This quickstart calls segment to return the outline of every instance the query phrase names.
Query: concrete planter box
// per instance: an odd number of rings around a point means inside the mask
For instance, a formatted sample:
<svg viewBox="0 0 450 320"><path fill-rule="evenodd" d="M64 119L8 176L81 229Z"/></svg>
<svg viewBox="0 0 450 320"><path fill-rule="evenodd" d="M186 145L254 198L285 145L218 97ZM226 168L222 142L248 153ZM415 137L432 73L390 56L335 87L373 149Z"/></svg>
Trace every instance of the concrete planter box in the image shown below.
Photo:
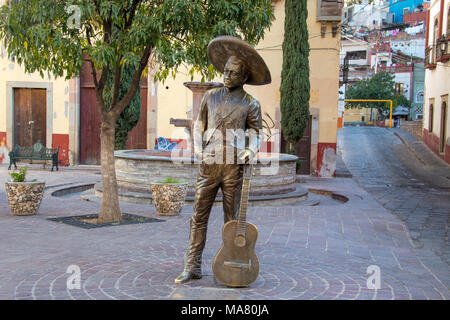
<svg viewBox="0 0 450 320"><path fill-rule="evenodd" d="M35 215L39 208L44 194L45 182L40 181L32 182L13 182L9 181L5 183L5 188L7 197L11 212L15 215L21 216Z"/></svg>
<svg viewBox="0 0 450 320"><path fill-rule="evenodd" d="M188 182L176 183L172 183L152 182L151 186L153 202L157 211L159 215L169 216L178 215L182 208L185 202L185 199L188 187Z"/></svg>

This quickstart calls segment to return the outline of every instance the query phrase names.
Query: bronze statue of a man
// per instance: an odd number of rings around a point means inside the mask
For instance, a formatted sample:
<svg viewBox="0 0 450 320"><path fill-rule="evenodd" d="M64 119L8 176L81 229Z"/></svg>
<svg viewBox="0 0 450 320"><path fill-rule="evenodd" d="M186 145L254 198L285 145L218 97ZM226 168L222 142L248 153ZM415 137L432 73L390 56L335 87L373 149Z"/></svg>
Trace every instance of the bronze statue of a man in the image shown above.
<svg viewBox="0 0 450 320"><path fill-rule="evenodd" d="M224 76L224 87L210 90L205 93L200 106L197 118L194 124L194 156L201 161L196 186L196 190L193 214L190 221L190 234L188 246L184 259L184 270L174 281L178 284L201 278L201 259L206 240L207 226L210 213L219 188L222 190L223 198L224 223L235 219L239 209L240 197L242 185L243 164L253 158L260 146L260 131L262 127L261 107L258 101L242 89L244 84L263 85L271 82L270 72L263 60L256 50L244 41L230 36L222 36L212 40L208 46L208 56L211 62ZM247 130L249 134L248 143L243 144L235 141Z"/></svg>

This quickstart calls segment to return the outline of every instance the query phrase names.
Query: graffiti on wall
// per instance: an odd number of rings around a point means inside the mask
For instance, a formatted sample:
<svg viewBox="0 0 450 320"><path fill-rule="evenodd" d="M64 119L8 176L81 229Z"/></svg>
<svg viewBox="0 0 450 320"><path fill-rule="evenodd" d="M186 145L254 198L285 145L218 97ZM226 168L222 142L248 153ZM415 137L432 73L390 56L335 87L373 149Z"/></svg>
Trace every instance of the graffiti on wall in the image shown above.
<svg viewBox="0 0 450 320"><path fill-rule="evenodd" d="M0 135L0 164L3 163L9 163L9 154L8 156L9 151L7 147L6 146L6 135L2 135L1 137Z"/></svg>

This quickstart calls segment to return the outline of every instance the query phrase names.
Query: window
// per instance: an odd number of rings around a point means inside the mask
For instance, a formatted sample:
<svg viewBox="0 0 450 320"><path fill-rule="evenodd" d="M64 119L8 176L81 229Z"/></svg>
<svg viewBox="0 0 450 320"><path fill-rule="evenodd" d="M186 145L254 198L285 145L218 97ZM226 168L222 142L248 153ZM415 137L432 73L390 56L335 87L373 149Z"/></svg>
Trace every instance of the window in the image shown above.
<svg viewBox="0 0 450 320"><path fill-rule="evenodd" d="M403 90L404 84L402 83L396 83L395 86L395 91L398 95L403 94L404 90L404 88Z"/></svg>
<svg viewBox="0 0 450 320"><path fill-rule="evenodd" d="M433 32L433 46L437 46L437 41L439 37L438 31L439 27L438 19L436 18L435 20Z"/></svg>
<svg viewBox="0 0 450 320"><path fill-rule="evenodd" d="M433 115L434 117L433 110L433 104L430 104L429 117L429 133L431 134L433 131Z"/></svg>
<svg viewBox="0 0 450 320"><path fill-rule="evenodd" d="M408 15L409 13L409 8L404 8L403 11L403 15Z"/></svg>
<svg viewBox="0 0 450 320"><path fill-rule="evenodd" d="M447 124L446 126L447 120L447 105L445 101L443 101L441 107L441 119L440 138L440 153L444 153L445 151L446 142L447 130Z"/></svg>
<svg viewBox="0 0 450 320"><path fill-rule="evenodd" d="M431 59L432 63L436 63L437 51L437 42L439 38L439 33L438 35L439 29L438 24L438 19L436 18L435 20L433 32L433 38L432 55Z"/></svg>
<svg viewBox="0 0 450 320"><path fill-rule="evenodd" d="M351 60L362 59L366 59L367 57L367 52L364 50L360 50L362 51L354 51L348 52L348 59Z"/></svg>

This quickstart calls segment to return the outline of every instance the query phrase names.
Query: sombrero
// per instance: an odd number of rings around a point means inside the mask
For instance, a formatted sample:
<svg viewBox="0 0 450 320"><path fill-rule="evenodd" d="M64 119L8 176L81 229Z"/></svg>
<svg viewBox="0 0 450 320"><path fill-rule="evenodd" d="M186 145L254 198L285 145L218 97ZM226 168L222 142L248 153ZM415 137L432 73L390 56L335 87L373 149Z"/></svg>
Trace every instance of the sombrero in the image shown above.
<svg viewBox="0 0 450 320"><path fill-rule="evenodd" d="M256 85L263 85L271 83L271 77L269 69L262 58L257 51L246 42L238 38L231 36L219 36L210 41L207 50L208 58L217 70L223 74L226 63L231 56L235 56L244 62L250 74L245 84Z"/></svg>

